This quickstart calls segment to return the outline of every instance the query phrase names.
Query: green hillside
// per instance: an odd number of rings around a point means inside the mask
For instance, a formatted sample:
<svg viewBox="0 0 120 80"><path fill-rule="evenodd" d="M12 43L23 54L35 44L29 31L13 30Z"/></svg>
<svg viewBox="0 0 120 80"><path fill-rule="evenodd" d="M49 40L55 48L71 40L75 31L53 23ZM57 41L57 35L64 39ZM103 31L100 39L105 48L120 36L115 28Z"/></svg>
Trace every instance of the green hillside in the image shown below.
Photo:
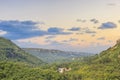
<svg viewBox="0 0 120 80"><path fill-rule="evenodd" d="M120 80L120 40L117 41L116 45L104 51L99 54L97 54L91 57L87 57L84 59L83 60L85 61L79 62L81 61L68 62L70 63L54 64L50 65L48 64L37 67L35 66L30 66L23 63L21 62L30 62L32 61L30 60L36 61L36 57L35 60L29 55L22 50L10 41L3 38L0 39L1 40L0 42L6 42L3 44L4 43L0 43L4 47L1 47L1 52L0 50L1 55L0 59L5 61L0 61L0 80ZM69 69L69 68L72 70L68 71L64 71L63 73L59 73L58 69L60 68L64 68ZM5 50L9 48L14 50ZM31 60L28 59L29 56L31 59ZM12 61L16 61L15 63ZM27 58L25 57L26 56L27 56ZM5 44L6 43L8 44ZM3 49L4 48L6 49Z"/></svg>
<svg viewBox="0 0 120 80"><path fill-rule="evenodd" d="M2 37L0 37L0 60L12 61L19 62L25 62L33 64L40 64L43 62L41 60L34 56L27 53L23 50L20 48L15 44L11 41Z"/></svg>
<svg viewBox="0 0 120 80"><path fill-rule="evenodd" d="M95 60L94 61L94 62L103 63L120 63L120 41L119 40L117 41L115 46L111 47L108 49L104 51L97 55Z"/></svg>
<svg viewBox="0 0 120 80"><path fill-rule="evenodd" d="M27 66L29 65L25 65L21 63L15 63L7 61L8 62L4 61L0 61L0 80L64 80L67 78L63 76L65 75L63 75L58 73L57 71L50 69L50 66L49 69L45 69L34 67L35 68L31 67Z"/></svg>
<svg viewBox="0 0 120 80"><path fill-rule="evenodd" d="M68 64L69 67L72 67L73 70L68 74L74 75L72 74L78 74L75 76L79 76L79 79L77 80L81 79L79 80L120 80L120 40L118 40L115 46L111 47L108 49L104 51L99 54L94 55L96 56L90 57L85 59L83 63L79 63L79 62Z"/></svg>
<svg viewBox="0 0 120 80"><path fill-rule="evenodd" d="M78 52L64 51L51 49L47 49L35 48L23 48L23 50L37 57L43 61L49 63L58 63L69 62L77 60L83 58L81 57L91 56L94 54L82 52Z"/></svg>

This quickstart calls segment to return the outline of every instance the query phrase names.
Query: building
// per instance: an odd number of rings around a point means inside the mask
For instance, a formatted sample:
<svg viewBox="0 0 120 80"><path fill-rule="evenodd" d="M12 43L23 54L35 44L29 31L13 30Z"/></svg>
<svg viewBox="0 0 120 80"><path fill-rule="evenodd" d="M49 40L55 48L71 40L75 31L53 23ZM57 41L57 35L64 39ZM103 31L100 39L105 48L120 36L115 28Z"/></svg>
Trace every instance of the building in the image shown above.
<svg viewBox="0 0 120 80"><path fill-rule="evenodd" d="M59 73L63 73L71 70L71 68L58 68Z"/></svg>

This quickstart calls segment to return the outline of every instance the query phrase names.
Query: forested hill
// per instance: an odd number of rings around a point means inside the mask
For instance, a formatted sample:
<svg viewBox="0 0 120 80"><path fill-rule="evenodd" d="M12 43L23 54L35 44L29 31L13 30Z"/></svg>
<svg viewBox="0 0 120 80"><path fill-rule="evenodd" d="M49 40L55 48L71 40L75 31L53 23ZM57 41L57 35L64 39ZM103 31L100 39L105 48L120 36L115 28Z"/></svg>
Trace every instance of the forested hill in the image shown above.
<svg viewBox="0 0 120 80"><path fill-rule="evenodd" d="M114 46L109 48L106 50L101 52L100 54L96 55L94 60L93 61L95 62L102 63L106 64L104 63L120 63L120 40L117 40L115 45Z"/></svg>
<svg viewBox="0 0 120 80"><path fill-rule="evenodd" d="M72 61L77 59L81 59L79 58L89 56L94 55L91 53L79 52L65 51L51 49L47 49L37 48L24 48L22 49L29 53L41 59L45 62L50 63L58 62L62 63L60 62L64 62L67 61L65 62Z"/></svg>
<svg viewBox="0 0 120 80"><path fill-rule="evenodd" d="M5 61L11 61L20 62L24 62L32 64L39 64L43 63L43 61L34 56L27 53L15 44L10 40L6 39L2 37L0 37L0 60Z"/></svg>
<svg viewBox="0 0 120 80"><path fill-rule="evenodd" d="M32 62L29 59L33 59L33 57L28 59L28 57L26 59L26 56L28 56L30 56L10 41L3 38L1 38L0 41L0 49L1 47L0 54L0 60L1 58L0 65L0 80L120 80L120 40L118 40L115 46L111 47L108 49L100 53L90 57L86 57L83 62L78 61L74 62L65 63L59 64L54 64L50 65L48 64L36 67L37 66L30 66L19 63L22 61L28 62L28 61ZM59 69L70 69L69 71L67 70L63 70L63 73L61 73L60 74ZM16 63L15 63L11 61L16 61ZM37 59L36 57L35 59ZM8 44L5 44L6 43ZM7 61L4 61L5 60Z"/></svg>
<svg viewBox="0 0 120 80"><path fill-rule="evenodd" d="M117 40L116 44L112 47L108 48L107 50L103 51L99 54L94 55L96 56L89 57L89 58L85 60L85 63L81 64L79 62L75 63L71 63L73 70L71 74L77 74L78 77L79 75L80 80L120 80L120 40ZM69 63L68 65L70 65Z"/></svg>

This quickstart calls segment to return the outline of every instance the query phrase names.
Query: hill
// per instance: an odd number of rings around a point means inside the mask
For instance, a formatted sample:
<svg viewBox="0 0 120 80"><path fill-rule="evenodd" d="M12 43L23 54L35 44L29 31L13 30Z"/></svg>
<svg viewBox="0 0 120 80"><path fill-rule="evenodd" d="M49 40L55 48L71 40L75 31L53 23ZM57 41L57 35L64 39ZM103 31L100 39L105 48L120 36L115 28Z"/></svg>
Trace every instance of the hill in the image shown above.
<svg viewBox="0 0 120 80"><path fill-rule="evenodd" d="M96 55L94 60L92 61L94 62L101 63L105 63L103 64L108 63L120 63L120 40L117 40L115 45L114 46L109 48L106 50L101 52L100 54Z"/></svg>
<svg viewBox="0 0 120 80"><path fill-rule="evenodd" d="M90 53L80 52L70 52L58 50L48 49L33 48L24 48L22 49L29 53L39 58L48 63L60 62L64 62L67 61L65 62L72 61L78 59L80 59L80 57L84 57L94 55Z"/></svg>
<svg viewBox="0 0 120 80"><path fill-rule="evenodd" d="M117 40L116 44L112 47L108 48L107 50L103 51L99 54L97 54L94 56L87 58L84 63L78 63L80 62L68 64L67 68L68 67L72 67L73 70L68 74L72 74L70 75L78 74L75 76L78 76L78 79L83 80L120 80L120 40Z"/></svg>
<svg viewBox="0 0 120 80"><path fill-rule="evenodd" d="M15 44L11 41L2 37L0 37L0 60L5 61L3 60L8 61L23 62L34 64L39 64L43 63L41 60L34 56L27 53Z"/></svg>
<svg viewBox="0 0 120 80"><path fill-rule="evenodd" d="M15 58L16 63L8 61L12 59L8 59L7 61L0 61L0 80L9 80L7 79L14 80L120 80L120 40L118 40L115 46L111 47L108 49L104 51L99 54L97 54L91 57L86 57L84 60L86 61L82 62L78 61L66 63L60 64L45 65L37 67L32 67L19 62L18 60L18 63L16 59ZM70 69L69 68L72 70L61 73L58 72L58 68L59 69L62 68ZM9 42L8 39L7 41Z"/></svg>

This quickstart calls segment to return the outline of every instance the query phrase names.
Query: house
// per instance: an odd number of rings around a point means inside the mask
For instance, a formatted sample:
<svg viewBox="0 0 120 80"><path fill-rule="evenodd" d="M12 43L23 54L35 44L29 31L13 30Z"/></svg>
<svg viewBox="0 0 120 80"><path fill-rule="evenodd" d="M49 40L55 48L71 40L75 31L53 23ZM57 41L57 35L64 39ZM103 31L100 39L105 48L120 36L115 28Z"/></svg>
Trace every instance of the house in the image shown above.
<svg viewBox="0 0 120 80"><path fill-rule="evenodd" d="M58 68L59 73L63 73L71 70L71 68Z"/></svg>

